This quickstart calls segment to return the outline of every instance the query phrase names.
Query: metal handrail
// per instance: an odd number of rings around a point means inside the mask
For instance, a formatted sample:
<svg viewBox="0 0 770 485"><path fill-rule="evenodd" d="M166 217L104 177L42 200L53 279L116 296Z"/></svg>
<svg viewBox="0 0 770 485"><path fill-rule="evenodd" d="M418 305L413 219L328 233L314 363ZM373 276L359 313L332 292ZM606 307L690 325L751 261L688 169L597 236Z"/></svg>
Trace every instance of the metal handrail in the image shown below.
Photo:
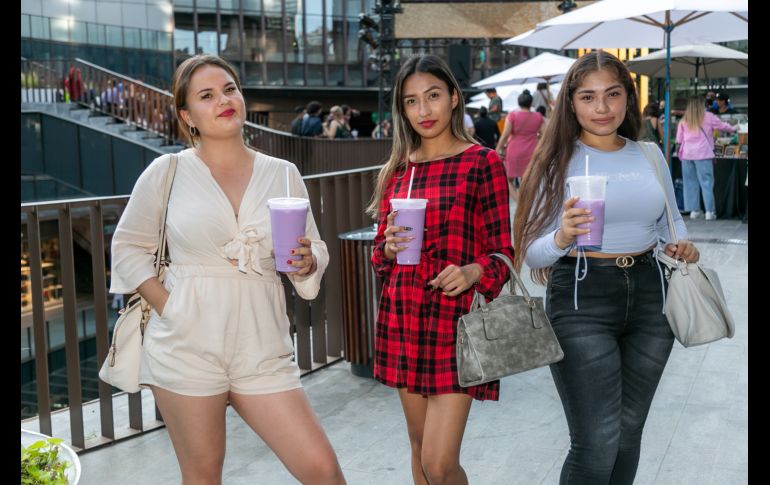
<svg viewBox="0 0 770 485"><path fill-rule="evenodd" d="M82 92L76 92L74 101L121 120L134 129L143 129L163 138L165 144L187 145L185 139L179 131L172 93L149 85L143 82L101 67L79 58L51 60L22 60L22 74L26 76L37 66L48 67L44 76L38 75L37 87L23 91L23 99L33 102L51 103L57 101L57 92L63 97L63 80L72 67L81 70ZM391 151L392 140L378 140L366 138L337 140L299 136L246 121L243 129L245 141L255 149L268 155L287 160L295 164L303 175L350 169L383 163Z"/></svg>

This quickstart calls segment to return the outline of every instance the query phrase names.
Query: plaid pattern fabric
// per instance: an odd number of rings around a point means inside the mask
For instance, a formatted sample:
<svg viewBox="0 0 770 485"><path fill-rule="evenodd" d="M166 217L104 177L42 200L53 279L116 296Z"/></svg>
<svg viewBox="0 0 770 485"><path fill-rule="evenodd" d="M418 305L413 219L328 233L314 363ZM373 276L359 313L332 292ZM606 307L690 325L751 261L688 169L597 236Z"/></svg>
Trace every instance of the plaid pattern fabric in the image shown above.
<svg viewBox="0 0 770 485"><path fill-rule="evenodd" d="M499 251L513 259L509 215L508 185L503 164L494 150L475 145L460 154L446 159L416 164L409 162L406 172L397 173L390 181L380 205L379 223L372 260L376 273L386 278L380 299L376 327L374 377L388 386L407 389L423 396L448 393L465 393L479 400L497 400L499 396L499 380L465 389L458 384L455 351L457 322L460 316L469 312L474 287L456 297L447 297L439 290L433 291L427 283L449 264L461 266L478 262L484 269L483 276L474 288L489 299L496 297L510 274L503 262L488 255ZM392 198L406 197L412 167L416 167L411 197L428 199L425 231L420 263L416 265L398 265L384 256L384 232Z"/></svg>

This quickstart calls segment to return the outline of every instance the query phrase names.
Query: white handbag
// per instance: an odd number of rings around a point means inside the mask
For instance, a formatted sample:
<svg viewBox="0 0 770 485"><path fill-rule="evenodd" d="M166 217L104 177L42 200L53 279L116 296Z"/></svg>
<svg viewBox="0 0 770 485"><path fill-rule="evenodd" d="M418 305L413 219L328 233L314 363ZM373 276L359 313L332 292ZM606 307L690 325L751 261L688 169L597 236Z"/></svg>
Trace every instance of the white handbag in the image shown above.
<svg viewBox="0 0 770 485"><path fill-rule="evenodd" d="M669 268L668 286L664 311L670 326L677 340L685 347L695 346L712 342L725 337L733 338L735 330L734 321L727 307L721 285L716 272L697 263L689 263L669 257L660 250L657 254L657 259ZM659 164L650 150L658 150L653 143L638 142L648 161L655 167L659 182L665 195L665 186ZM666 196L665 201L668 224L672 241L678 241L671 208Z"/></svg>
<svg viewBox="0 0 770 485"><path fill-rule="evenodd" d="M127 302L114 326L112 340L108 354L99 372L99 378L105 382L126 392L132 393L140 391L139 379L144 332L150 317L151 305L136 291L129 297ZM177 164L177 156L172 153L170 163L166 176L164 190L164 206L161 226L159 236L159 243L155 261L156 273L162 284L164 278L166 262L165 256L166 248L166 221L169 198Z"/></svg>

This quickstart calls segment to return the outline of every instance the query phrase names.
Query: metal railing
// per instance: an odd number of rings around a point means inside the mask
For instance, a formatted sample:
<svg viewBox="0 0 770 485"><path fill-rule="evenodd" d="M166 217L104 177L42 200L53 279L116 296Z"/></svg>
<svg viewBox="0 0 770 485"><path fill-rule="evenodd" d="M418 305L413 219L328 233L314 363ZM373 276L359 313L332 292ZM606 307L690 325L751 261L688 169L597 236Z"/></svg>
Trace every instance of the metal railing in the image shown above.
<svg viewBox="0 0 770 485"><path fill-rule="evenodd" d="M21 60L22 92L22 102L35 103L51 103L64 101L64 79L69 75L71 67L80 70L80 81L70 81L71 102L79 103L123 121L129 125L152 132L164 138L166 144L185 144L184 137L180 134L171 93L76 58L77 59ZM289 133L258 125L247 121L244 128L244 137L251 146L265 154L290 161L305 175L318 174L330 171L347 170L384 163L391 152L392 140L358 139L347 139L337 140L296 136Z"/></svg>
<svg viewBox="0 0 770 485"><path fill-rule="evenodd" d="M128 196L116 196L21 204L21 223L27 237L37 391L39 429L41 433L52 435L52 407L48 376L48 352L46 340L41 247L41 221L55 221L58 226L58 260L62 289L62 310L64 325L69 422L72 445L81 450L92 449L163 425L156 408L156 422L143 424L141 393L129 394L128 415L129 429L116 430L114 423L112 387L99 380L100 431L86 440L82 394L77 313L76 278L84 280L75 265L75 241L86 237L90 243L91 259L87 269L92 283L97 358L100 363L107 356L109 341L107 306L106 257L110 244L110 237L104 227L116 224L128 200ZM317 298L311 301L303 300L295 295L290 284L284 281L291 329L296 341L295 356L300 369L305 373L339 359L343 350L341 269L338 234L372 223L363 211L373 192L376 173L380 167L367 168L304 177L312 210L322 238L328 246L330 261Z"/></svg>

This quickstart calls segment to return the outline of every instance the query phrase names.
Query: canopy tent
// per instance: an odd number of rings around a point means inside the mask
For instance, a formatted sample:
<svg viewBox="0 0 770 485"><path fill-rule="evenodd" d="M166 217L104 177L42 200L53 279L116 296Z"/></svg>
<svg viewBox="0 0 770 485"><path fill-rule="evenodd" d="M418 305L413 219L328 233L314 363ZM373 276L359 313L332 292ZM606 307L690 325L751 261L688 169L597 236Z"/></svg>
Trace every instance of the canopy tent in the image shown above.
<svg viewBox="0 0 770 485"><path fill-rule="evenodd" d="M503 71L474 83L473 86L477 88L496 88L504 86L530 83L551 82L560 81L575 61L575 59L550 53L543 53L535 57Z"/></svg>

